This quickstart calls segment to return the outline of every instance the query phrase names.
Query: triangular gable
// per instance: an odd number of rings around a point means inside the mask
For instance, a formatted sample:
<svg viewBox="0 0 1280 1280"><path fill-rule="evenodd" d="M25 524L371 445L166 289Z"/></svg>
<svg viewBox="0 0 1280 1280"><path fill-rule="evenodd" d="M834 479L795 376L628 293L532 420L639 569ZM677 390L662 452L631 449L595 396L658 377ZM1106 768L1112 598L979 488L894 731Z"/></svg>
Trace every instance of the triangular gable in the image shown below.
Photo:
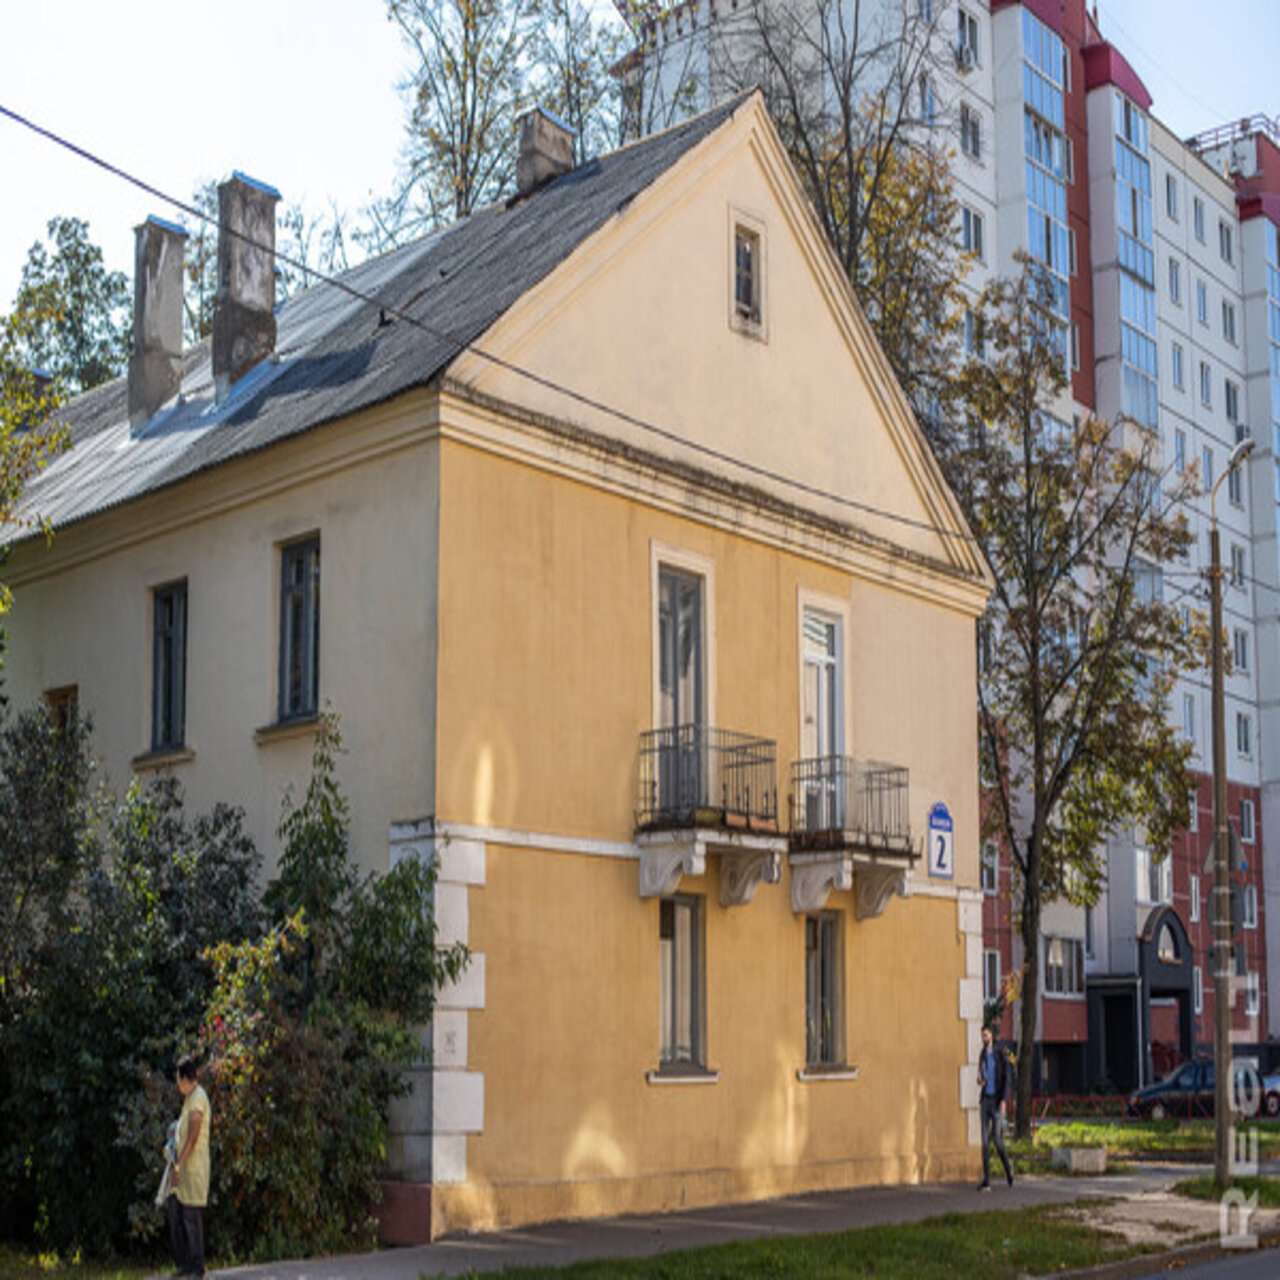
<svg viewBox="0 0 1280 1280"><path fill-rule="evenodd" d="M448 371L453 379L484 394L716 472L866 532L871 537L947 567L951 573L985 588L989 574L959 508L836 258L829 248L757 92L740 104L729 117L508 310ZM768 224L770 347L755 363L726 324L727 248L735 190L741 197L745 216L761 212ZM743 379L760 375L771 397L769 411L737 399ZM830 354L822 368L814 365L815 344ZM832 400L842 383L848 393L848 408ZM725 384L715 386L719 365Z"/></svg>

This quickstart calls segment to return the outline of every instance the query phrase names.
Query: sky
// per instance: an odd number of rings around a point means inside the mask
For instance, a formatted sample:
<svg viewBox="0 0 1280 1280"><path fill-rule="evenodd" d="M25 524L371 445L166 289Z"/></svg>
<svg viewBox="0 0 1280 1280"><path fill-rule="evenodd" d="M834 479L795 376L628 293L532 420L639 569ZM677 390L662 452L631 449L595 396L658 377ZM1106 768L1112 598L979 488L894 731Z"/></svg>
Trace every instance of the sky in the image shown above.
<svg viewBox="0 0 1280 1280"><path fill-rule="evenodd" d="M0 0L0 103L175 196L186 199L201 181L240 170L279 189L285 201L321 213L331 202L352 213L391 187L403 135L404 107L398 88L411 63L379 0ZM1097 0L1102 31L1123 52L1155 98L1153 112L1181 137L1255 112L1280 116L1280 0ZM132 274L133 227L151 214L182 221L173 209L0 117L0 313L10 308L28 249L55 214L83 217L111 267Z"/></svg>

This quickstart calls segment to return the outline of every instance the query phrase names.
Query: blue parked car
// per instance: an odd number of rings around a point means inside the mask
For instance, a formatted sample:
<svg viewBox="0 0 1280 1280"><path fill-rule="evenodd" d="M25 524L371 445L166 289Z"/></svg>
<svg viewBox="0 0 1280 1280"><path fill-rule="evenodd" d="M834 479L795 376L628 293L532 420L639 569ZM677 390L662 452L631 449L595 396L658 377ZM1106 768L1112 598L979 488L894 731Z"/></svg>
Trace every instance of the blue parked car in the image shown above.
<svg viewBox="0 0 1280 1280"><path fill-rule="evenodd" d="M1215 1073L1213 1060L1197 1059L1180 1065L1162 1080L1132 1093L1126 1101L1126 1112L1133 1116L1160 1119L1168 1118L1213 1117L1215 1108ZM1280 1115L1280 1073L1261 1079L1263 1093L1259 1105L1260 1112L1271 1116ZM1257 1089L1257 1077L1252 1081L1245 1078L1245 1074L1254 1070L1251 1064L1242 1061L1232 1064L1238 1079L1236 1096L1247 1097Z"/></svg>

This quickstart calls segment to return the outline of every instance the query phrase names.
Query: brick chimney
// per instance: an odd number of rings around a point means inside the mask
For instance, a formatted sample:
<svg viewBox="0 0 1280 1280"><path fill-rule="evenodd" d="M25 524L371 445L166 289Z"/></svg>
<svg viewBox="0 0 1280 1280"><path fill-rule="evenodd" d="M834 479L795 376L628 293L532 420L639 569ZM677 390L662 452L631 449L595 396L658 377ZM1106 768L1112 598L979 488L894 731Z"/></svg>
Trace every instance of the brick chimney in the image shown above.
<svg viewBox="0 0 1280 1280"><path fill-rule="evenodd" d="M275 253L275 207L280 198L279 192L236 171L219 186L218 282L215 296L212 360L216 399L224 399L232 384L273 351L276 338L274 257Z"/></svg>
<svg viewBox="0 0 1280 1280"><path fill-rule="evenodd" d="M524 196L546 181L574 169L574 143L577 132L541 108L535 108L518 117L519 143L516 174L518 195Z"/></svg>
<svg viewBox="0 0 1280 1280"><path fill-rule="evenodd" d="M127 385L129 419L132 431L138 431L162 405L179 391L183 372L183 273L186 232L180 227L151 216L135 229L135 306Z"/></svg>

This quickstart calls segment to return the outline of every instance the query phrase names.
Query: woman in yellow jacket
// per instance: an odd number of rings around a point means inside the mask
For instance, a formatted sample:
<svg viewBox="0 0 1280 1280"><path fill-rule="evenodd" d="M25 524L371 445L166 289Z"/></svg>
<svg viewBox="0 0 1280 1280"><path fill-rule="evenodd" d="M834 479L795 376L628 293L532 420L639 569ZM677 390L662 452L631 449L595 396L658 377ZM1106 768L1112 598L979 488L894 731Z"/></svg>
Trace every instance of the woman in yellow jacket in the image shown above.
<svg viewBox="0 0 1280 1280"><path fill-rule="evenodd" d="M208 1096L198 1082L197 1066L194 1058L186 1056L177 1064L176 1081L184 1100L176 1137L178 1156L172 1172L171 1191L166 1207L178 1276L202 1278L206 1275L204 1256L203 1227L203 1210L207 1203L210 1178L210 1146L211 1111Z"/></svg>

